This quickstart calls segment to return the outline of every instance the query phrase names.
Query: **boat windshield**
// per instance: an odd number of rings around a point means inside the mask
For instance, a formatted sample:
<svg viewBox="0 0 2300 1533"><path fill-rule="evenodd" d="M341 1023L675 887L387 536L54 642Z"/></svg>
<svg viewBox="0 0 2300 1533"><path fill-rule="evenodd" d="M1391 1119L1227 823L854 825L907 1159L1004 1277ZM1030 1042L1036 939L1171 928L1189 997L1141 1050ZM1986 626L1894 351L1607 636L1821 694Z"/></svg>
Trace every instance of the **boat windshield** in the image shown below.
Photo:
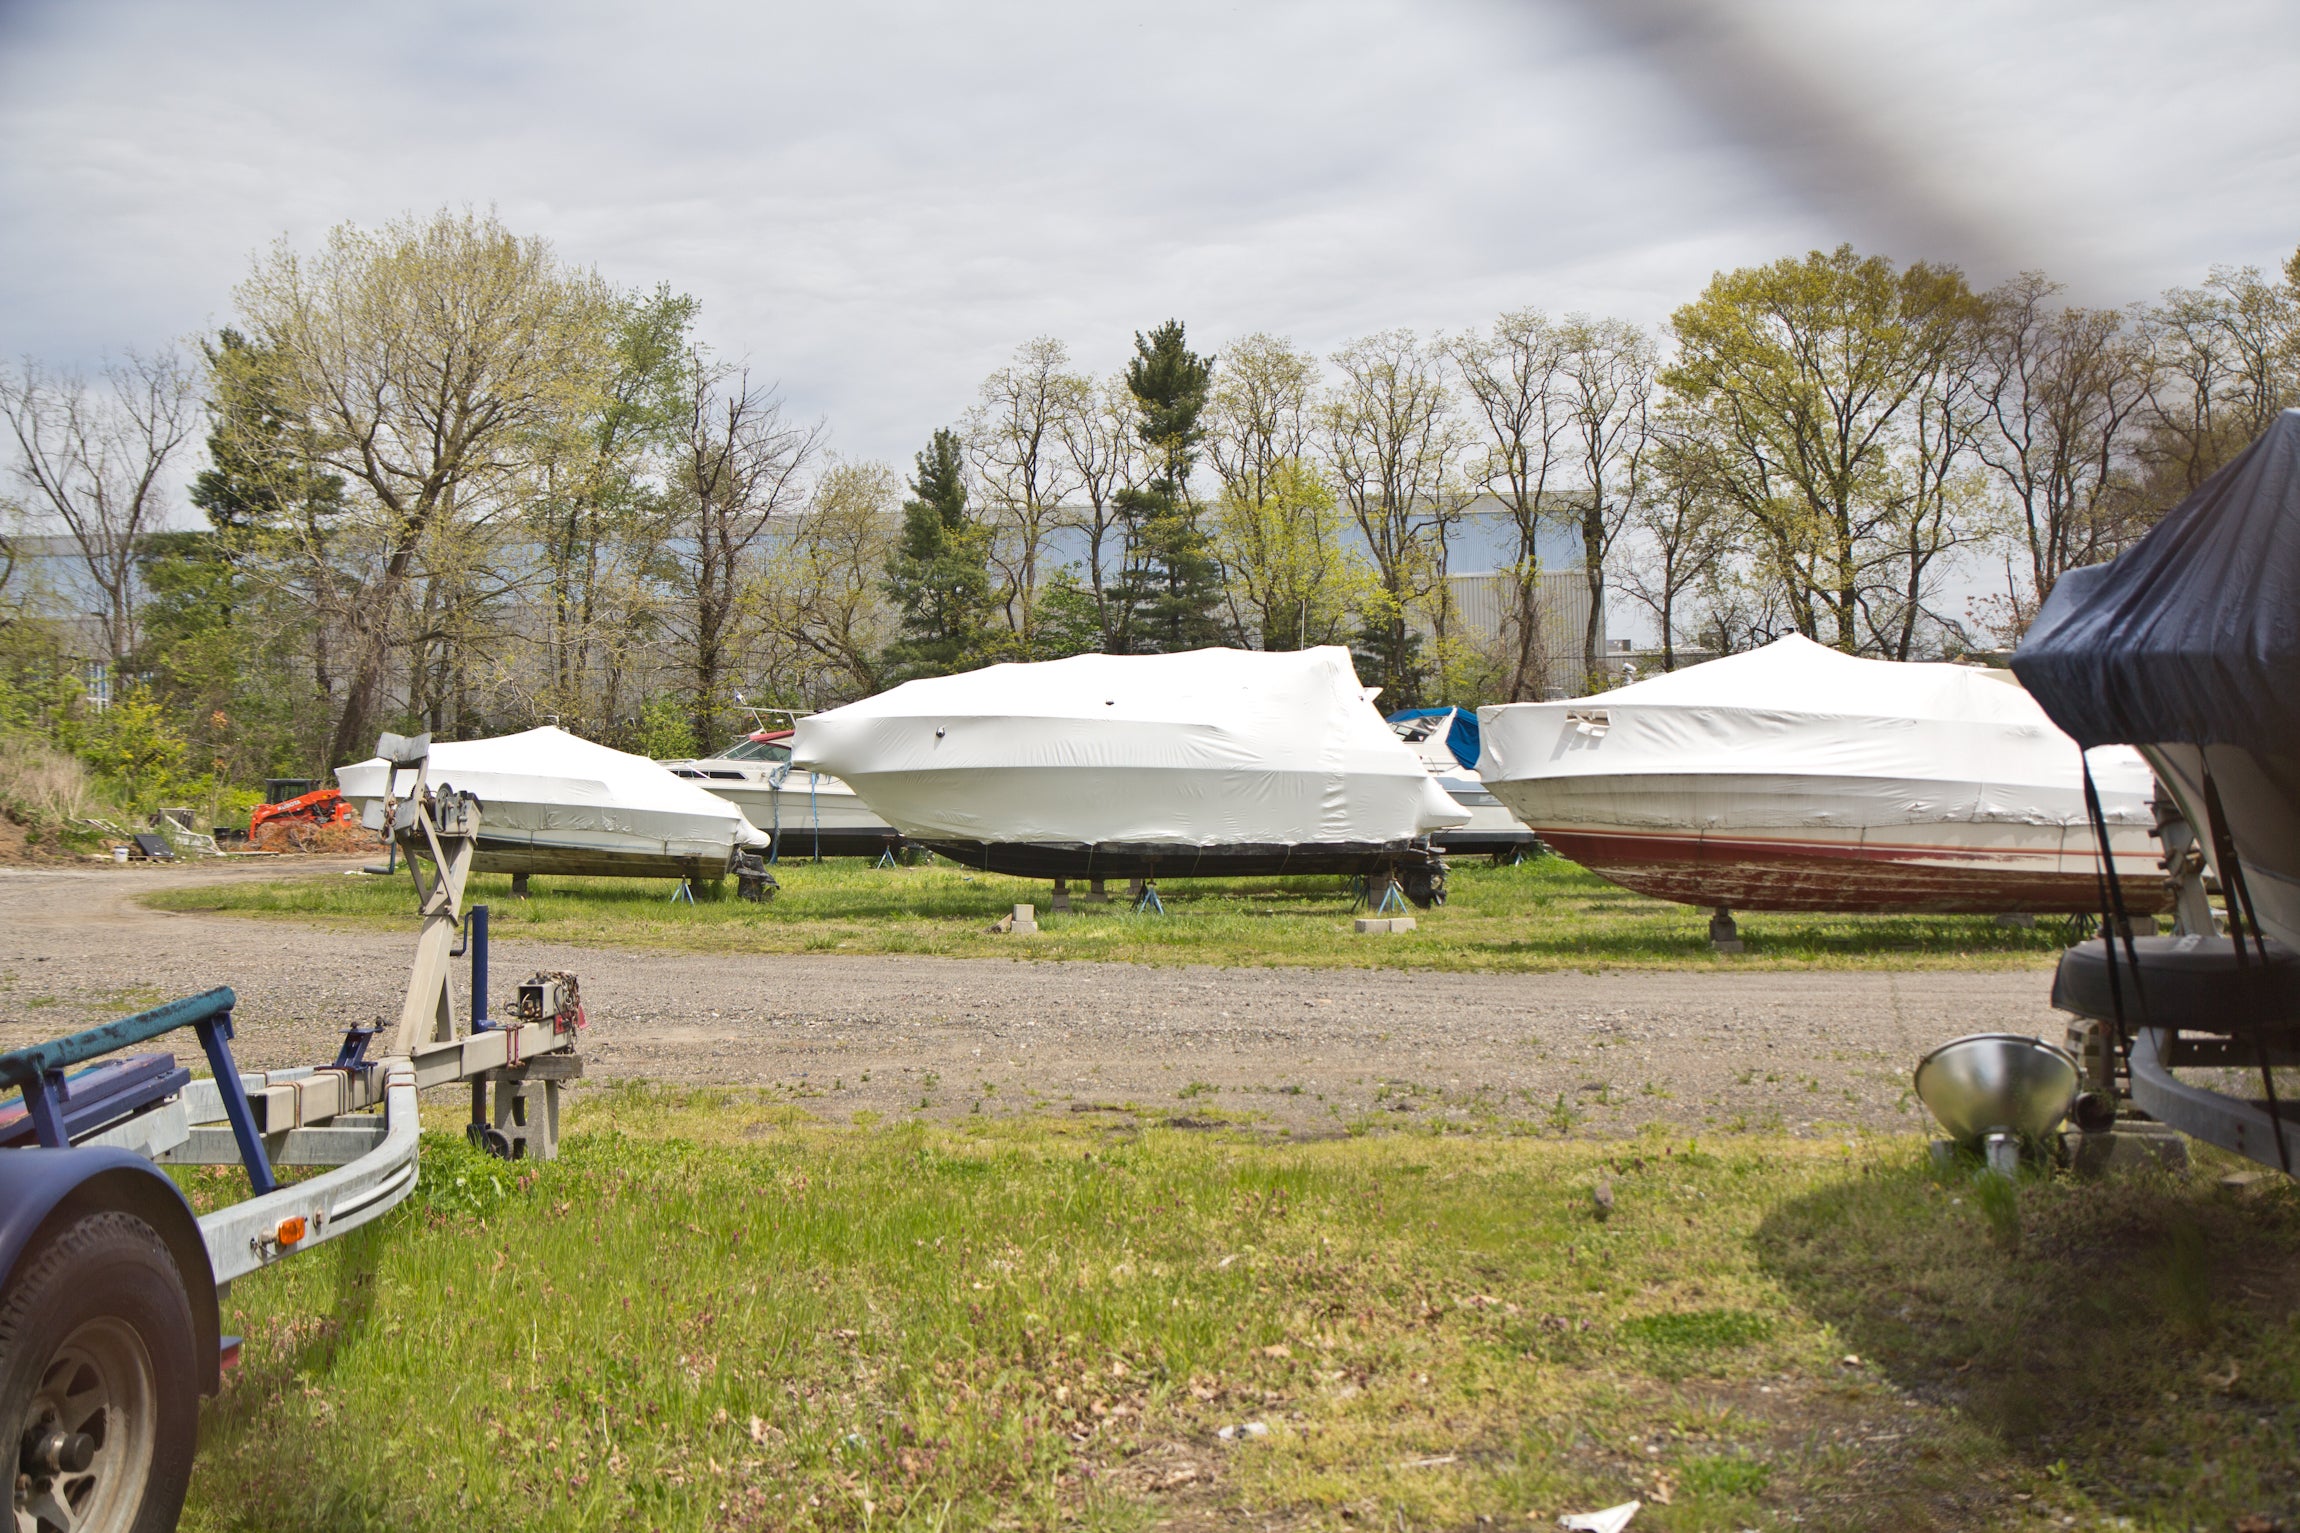
<svg viewBox="0 0 2300 1533"><path fill-rule="evenodd" d="M720 753L719 759L750 760L770 761L779 763L790 761L791 749L787 742L765 742L746 738Z"/></svg>

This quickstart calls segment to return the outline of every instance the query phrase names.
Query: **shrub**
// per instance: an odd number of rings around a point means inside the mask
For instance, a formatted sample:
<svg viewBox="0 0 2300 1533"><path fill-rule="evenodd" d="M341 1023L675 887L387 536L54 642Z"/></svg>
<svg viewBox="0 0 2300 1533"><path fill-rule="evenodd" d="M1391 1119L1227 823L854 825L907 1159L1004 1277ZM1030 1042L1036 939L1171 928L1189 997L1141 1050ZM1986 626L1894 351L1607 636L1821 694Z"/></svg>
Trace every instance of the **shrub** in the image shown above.
<svg viewBox="0 0 2300 1533"><path fill-rule="evenodd" d="M12 818L35 828L57 827L88 812L94 795L89 772L80 760L35 735L0 735L0 804Z"/></svg>

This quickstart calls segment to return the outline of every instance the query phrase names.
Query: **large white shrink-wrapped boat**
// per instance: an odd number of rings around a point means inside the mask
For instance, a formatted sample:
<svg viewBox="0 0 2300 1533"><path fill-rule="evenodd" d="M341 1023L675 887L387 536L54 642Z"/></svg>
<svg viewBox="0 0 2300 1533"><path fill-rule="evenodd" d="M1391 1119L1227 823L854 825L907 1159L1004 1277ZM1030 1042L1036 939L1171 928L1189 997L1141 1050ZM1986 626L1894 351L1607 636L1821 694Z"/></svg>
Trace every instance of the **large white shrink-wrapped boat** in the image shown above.
<svg viewBox="0 0 2300 1533"><path fill-rule="evenodd" d="M476 794L481 802L481 828L473 866L482 871L708 879L725 876L737 850L764 852L770 837L750 824L739 807L676 776L645 757L613 750L551 726L497 738L433 744L429 754L428 782ZM336 769L339 788L371 827L379 827L390 774L388 763L380 757ZM415 773L403 769L399 790L409 791Z"/></svg>
<svg viewBox="0 0 2300 1533"><path fill-rule="evenodd" d="M2086 812L2078 749L2009 674L1968 666L1862 660L1798 637L1577 700L1481 708L1481 777L1554 850L1631 889L1684 903L1749 910L2077 913L2099 909L2101 856ZM2089 753L2128 910L2158 911L2167 901L2151 806L2153 779L2139 754L2117 746Z"/></svg>
<svg viewBox="0 0 2300 1533"><path fill-rule="evenodd" d="M1401 873L1411 896L1437 864L1426 837L1468 819L1372 706L1344 648L1325 647L1288 654L1215 649L1160 656L1085 655L1051 662L994 665L967 674L908 682L882 695L798 721L792 765L836 775L907 836L967 865L1034 878L1196 876L1300 872Z"/></svg>

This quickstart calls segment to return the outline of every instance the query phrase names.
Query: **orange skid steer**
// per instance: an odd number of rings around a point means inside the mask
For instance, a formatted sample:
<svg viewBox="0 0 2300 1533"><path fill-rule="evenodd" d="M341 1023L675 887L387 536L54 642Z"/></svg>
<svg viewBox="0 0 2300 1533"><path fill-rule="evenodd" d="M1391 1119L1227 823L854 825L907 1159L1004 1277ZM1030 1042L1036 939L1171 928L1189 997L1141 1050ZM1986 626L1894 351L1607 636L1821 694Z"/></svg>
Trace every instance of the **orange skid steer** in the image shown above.
<svg viewBox="0 0 2300 1533"><path fill-rule="evenodd" d="M359 814L335 787L323 787L279 803L258 806L250 815L249 845L258 849L292 848L296 850L316 849L323 829L334 826L358 828Z"/></svg>

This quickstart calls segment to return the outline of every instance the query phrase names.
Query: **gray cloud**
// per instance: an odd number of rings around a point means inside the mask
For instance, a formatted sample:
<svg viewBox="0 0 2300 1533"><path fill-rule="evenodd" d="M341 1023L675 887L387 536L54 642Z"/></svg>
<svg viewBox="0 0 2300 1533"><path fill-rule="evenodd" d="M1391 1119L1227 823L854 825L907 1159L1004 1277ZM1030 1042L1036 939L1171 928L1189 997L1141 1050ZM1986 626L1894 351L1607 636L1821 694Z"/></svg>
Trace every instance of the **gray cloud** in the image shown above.
<svg viewBox="0 0 2300 1533"><path fill-rule="evenodd" d="M667 281L703 300L705 334L829 420L845 451L899 459L962 409L977 379L1030 334L1061 334L1096 369L1117 365L1132 330L1179 315L1206 344L1265 328L1321 348L1383 325L1459 328L1521 303L1663 319L1716 269L1848 239L1904 257L1945 253L1977 270L2042 264L2118 301L2200 276L2207 262L2279 260L2300 238L2300 94L2290 90L2300 22L2286 6L1992 5L1975 0L1851 8L1807 0L1491 3L1174 4L1121 11L1054 4L590 7L540 3L372 8L18 2L0 9L0 346L70 362L218 323L255 247L445 204L485 205L628 285Z"/></svg>

